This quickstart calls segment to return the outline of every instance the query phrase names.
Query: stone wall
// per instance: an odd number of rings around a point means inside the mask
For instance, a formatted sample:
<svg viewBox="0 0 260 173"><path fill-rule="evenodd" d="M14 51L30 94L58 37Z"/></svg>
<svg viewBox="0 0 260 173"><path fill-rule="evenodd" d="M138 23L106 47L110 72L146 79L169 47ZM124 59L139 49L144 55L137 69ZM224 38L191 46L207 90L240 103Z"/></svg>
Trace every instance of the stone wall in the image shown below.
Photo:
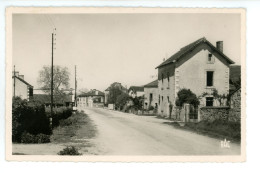
<svg viewBox="0 0 260 173"><path fill-rule="evenodd" d="M230 98L230 107L231 107L229 115L229 121L238 122L240 122L241 118L241 88L239 89L233 93L232 94Z"/></svg>
<svg viewBox="0 0 260 173"><path fill-rule="evenodd" d="M228 107L202 107L200 110L200 120L203 121L214 122L212 121L219 120L228 121L229 119L229 112L230 108Z"/></svg>

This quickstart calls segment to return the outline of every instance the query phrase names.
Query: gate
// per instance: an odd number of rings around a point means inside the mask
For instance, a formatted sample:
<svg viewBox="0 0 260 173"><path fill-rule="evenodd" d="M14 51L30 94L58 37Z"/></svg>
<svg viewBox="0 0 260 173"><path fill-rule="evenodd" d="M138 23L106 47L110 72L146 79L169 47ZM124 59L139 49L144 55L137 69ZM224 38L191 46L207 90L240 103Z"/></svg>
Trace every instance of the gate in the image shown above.
<svg viewBox="0 0 260 173"><path fill-rule="evenodd" d="M190 105L189 115L189 119L198 119L198 106L196 106Z"/></svg>

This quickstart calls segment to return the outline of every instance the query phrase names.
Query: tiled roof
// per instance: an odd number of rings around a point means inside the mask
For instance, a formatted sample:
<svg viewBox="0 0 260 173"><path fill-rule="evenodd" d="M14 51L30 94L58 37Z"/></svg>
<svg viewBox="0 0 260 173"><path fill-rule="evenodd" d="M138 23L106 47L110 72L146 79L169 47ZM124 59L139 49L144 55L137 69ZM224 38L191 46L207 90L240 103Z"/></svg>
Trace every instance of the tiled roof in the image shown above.
<svg viewBox="0 0 260 173"><path fill-rule="evenodd" d="M158 86L158 80L156 80L154 81L149 83L145 85L144 84L144 88L157 88Z"/></svg>
<svg viewBox="0 0 260 173"><path fill-rule="evenodd" d="M202 38L201 38L182 48L176 53L162 63L158 66L156 68L162 67L163 66L174 62L175 61L176 61L184 55L189 52L195 49L198 45L202 43L206 43L207 44L221 55L231 64L235 63L224 54L214 46L204 37Z"/></svg>
<svg viewBox="0 0 260 173"><path fill-rule="evenodd" d="M143 92L144 91L144 87L142 86L131 86L129 89L129 91L132 90L135 92L140 91L138 92Z"/></svg>
<svg viewBox="0 0 260 173"><path fill-rule="evenodd" d="M95 96L102 96L106 95L102 92L98 90L95 90L96 89L92 90L86 93L78 95L78 97L82 97ZM97 91L97 93L95 92Z"/></svg>
<svg viewBox="0 0 260 173"><path fill-rule="evenodd" d="M70 95L61 95L63 96L58 95L54 95L53 97L54 103L59 104L64 104L66 102L72 102L72 96ZM33 100L42 102L43 103L47 104L51 103L51 96L47 94L34 94L33 96Z"/></svg>
<svg viewBox="0 0 260 173"><path fill-rule="evenodd" d="M30 87L34 87L32 85L27 82L23 79L17 76L12 76L13 79L14 77L27 85L29 85Z"/></svg>

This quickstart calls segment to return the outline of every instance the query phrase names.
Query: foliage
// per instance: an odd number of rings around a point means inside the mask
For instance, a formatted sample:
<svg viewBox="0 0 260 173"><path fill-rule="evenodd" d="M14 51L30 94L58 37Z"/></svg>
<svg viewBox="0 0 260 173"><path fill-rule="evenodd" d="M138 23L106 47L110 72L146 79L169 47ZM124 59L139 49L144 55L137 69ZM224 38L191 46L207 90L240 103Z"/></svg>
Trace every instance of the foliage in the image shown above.
<svg viewBox="0 0 260 173"><path fill-rule="evenodd" d="M134 109L139 110L141 110L143 107L143 102L144 98L141 96L139 97L137 97L133 98L134 107L133 105Z"/></svg>
<svg viewBox="0 0 260 173"><path fill-rule="evenodd" d="M154 108L151 104L148 109L150 112L150 110L154 110Z"/></svg>
<svg viewBox="0 0 260 173"><path fill-rule="evenodd" d="M229 93L228 95L224 94L219 94L217 90L214 88L212 94L210 94L206 92L205 92L199 97L204 97L208 95L212 95L214 98L215 99L218 101L220 106L223 106L224 103L222 102L226 99L229 100Z"/></svg>
<svg viewBox="0 0 260 173"><path fill-rule="evenodd" d="M69 79L70 81L69 75L70 75L69 71L67 67L55 66L54 65L53 72L53 91L55 95L59 95L63 94L61 88L69 88ZM42 88L46 89L46 93L49 93L50 95L51 81L51 67L49 66L44 66L42 70L39 72L38 83Z"/></svg>
<svg viewBox="0 0 260 173"><path fill-rule="evenodd" d="M79 153L78 149L76 147L72 146L67 146L67 147L63 149L63 150L58 153L58 155L81 155L83 154Z"/></svg>
<svg viewBox="0 0 260 173"><path fill-rule="evenodd" d="M42 134L42 133L35 135L29 134L31 133L23 132L21 138L21 143L49 143L50 141L50 135Z"/></svg>
<svg viewBox="0 0 260 173"><path fill-rule="evenodd" d="M21 137L23 133L23 132L27 132L33 135L36 135L41 133L47 135L51 134L51 132L50 123L48 118L45 113L45 109L44 105L38 102L29 102L18 97L14 97L16 98L13 98L12 111L12 141L15 142L21 142Z"/></svg>
<svg viewBox="0 0 260 173"><path fill-rule="evenodd" d="M184 103L193 104L191 105L198 106L200 104L199 100L195 94L189 89L184 89L186 88L182 89L177 93L178 98L177 96L176 103L175 101L176 106L183 106Z"/></svg>
<svg viewBox="0 0 260 173"><path fill-rule="evenodd" d="M56 108L53 108L52 124L54 128L55 127L59 125L60 120L66 119L72 115L72 109L67 107L60 107ZM51 110L49 109L51 108L46 108L46 113L49 118L50 116Z"/></svg>
<svg viewBox="0 0 260 173"><path fill-rule="evenodd" d="M116 87L110 87L110 88L108 96L108 104L116 104L117 98L117 97L123 93L124 93L120 88Z"/></svg>
<svg viewBox="0 0 260 173"><path fill-rule="evenodd" d="M117 96L116 100L116 104L115 102L117 109L118 107L121 111L125 105L126 105L130 98L128 94L123 92L121 94Z"/></svg>

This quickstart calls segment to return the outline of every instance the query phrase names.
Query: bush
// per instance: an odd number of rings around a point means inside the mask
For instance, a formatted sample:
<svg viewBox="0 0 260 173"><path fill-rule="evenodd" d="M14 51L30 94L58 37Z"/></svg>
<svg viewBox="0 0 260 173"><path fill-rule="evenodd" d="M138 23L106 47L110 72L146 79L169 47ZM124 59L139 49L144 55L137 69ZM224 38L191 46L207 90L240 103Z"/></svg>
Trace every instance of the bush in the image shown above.
<svg viewBox="0 0 260 173"><path fill-rule="evenodd" d="M77 151L79 150L73 146L67 146L67 147L62 150L63 151L58 152L58 155L83 155Z"/></svg>
<svg viewBox="0 0 260 173"><path fill-rule="evenodd" d="M42 134L41 133L36 135L33 135L29 133L25 132L24 131L21 137L21 143L49 143L50 141L50 135Z"/></svg>
<svg viewBox="0 0 260 173"><path fill-rule="evenodd" d="M148 109L150 111L154 110L154 108L151 104Z"/></svg>
<svg viewBox="0 0 260 173"><path fill-rule="evenodd" d="M72 115L72 109L70 108L64 107L61 107L57 108L53 108L52 124L54 128L55 127L59 125L60 120L65 119L66 119ZM50 117L51 110L50 109L50 108L46 108L46 112L48 117Z"/></svg>
<svg viewBox="0 0 260 173"><path fill-rule="evenodd" d="M192 104L194 106L198 106L200 104L199 100L195 94L189 89L184 89L186 88L182 89L177 93L178 98L177 96L176 103L175 101L176 106L180 106L182 107L184 103Z"/></svg>
<svg viewBox="0 0 260 173"><path fill-rule="evenodd" d="M14 98L13 97L12 112L12 141L15 142L21 142L21 137L24 132L27 132L33 135L36 135L41 133L47 135L51 134L50 122L49 119L45 113L45 109L44 105L38 102L29 102L18 97Z"/></svg>

